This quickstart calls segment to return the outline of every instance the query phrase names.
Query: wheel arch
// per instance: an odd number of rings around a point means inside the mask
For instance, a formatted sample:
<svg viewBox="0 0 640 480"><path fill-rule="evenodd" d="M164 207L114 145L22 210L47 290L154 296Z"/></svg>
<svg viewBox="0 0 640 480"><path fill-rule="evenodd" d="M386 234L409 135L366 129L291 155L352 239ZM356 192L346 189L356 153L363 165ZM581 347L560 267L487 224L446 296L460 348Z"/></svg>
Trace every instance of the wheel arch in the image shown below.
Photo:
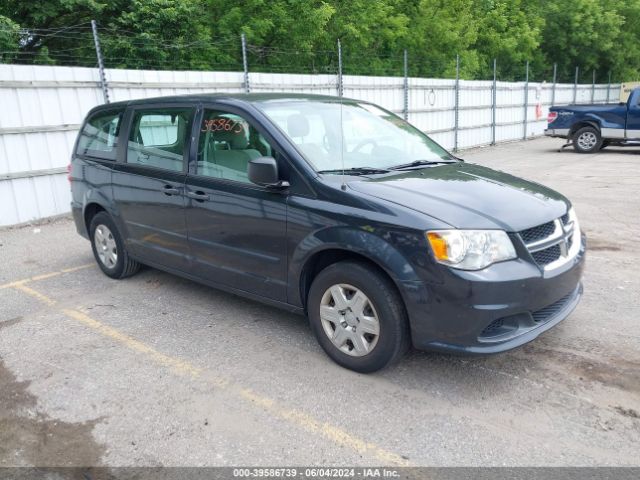
<svg viewBox="0 0 640 480"><path fill-rule="evenodd" d="M576 132L582 128L587 127L592 127L596 129L601 133L601 127L598 121L594 120L582 120L572 125L569 132L569 136L573 136Z"/></svg>
<svg viewBox="0 0 640 480"><path fill-rule="evenodd" d="M87 235L90 235L89 231L91 220L95 215L101 211L106 212L113 220L122 235L124 239L128 238L127 232L125 227L113 201L106 193L98 189L89 189L82 195L82 217Z"/></svg>
<svg viewBox="0 0 640 480"><path fill-rule="evenodd" d="M306 313L308 296L311 285L315 277L323 270L329 266L342 261L354 261L365 264L369 266L378 272L389 281L400 297L405 305L406 300L401 287L401 280L393 273L396 269L382 261L364 252L346 248L343 246L332 245L325 248L319 249L308 255L301 267L298 277L297 294L301 302L302 307ZM407 267L408 263L397 251L398 256L393 263L400 261L405 265L403 272L405 275L409 273Z"/></svg>
<svg viewBox="0 0 640 480"><path fill-rule="evenodd" d="M101 204L95 201L91 201L91 202L87 204L84 208L83 215L84 223L87 233L90 234L90 227L91 221L96 214L103 211L108 213L108 210Z"/></svg>

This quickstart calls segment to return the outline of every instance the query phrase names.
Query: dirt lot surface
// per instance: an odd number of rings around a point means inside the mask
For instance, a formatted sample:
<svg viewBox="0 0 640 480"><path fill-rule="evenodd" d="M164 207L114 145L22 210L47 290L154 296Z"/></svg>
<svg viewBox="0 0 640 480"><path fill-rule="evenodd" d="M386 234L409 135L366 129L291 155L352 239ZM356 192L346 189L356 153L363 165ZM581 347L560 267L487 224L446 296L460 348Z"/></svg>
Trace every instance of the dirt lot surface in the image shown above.
<svg viewBox="0 0 640 480"><path fill-rule="evenodd" d="M584 299L567 320L523 348L490 358L463 358L414 351L397 366L372 375L359 375L336 366L320 351L304 319L149 268L123 282L109 279L95 266L88 242L76 234L72 222L65 219L42 225L0 230L0 466L37 465L175 466L228 465L523 465L640 465L640 274L640 149L609 149L592 156L556 152L562 141L542 139L464 152L465 159L534 180L561 191L573 201L589 242Z"/></svg>

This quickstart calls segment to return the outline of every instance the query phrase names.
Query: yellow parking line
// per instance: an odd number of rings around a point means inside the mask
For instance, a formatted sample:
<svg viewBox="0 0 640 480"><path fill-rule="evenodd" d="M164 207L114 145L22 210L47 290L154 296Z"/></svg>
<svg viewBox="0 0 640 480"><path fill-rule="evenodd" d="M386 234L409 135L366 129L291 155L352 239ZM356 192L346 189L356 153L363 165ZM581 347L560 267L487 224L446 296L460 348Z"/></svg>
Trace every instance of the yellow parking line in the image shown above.
<svg viewBox="0 0 640 480"><path fill-rule="evenodd" d="M200 375L202 370L182 360L168 356L159 352L153 348L120 332L112 327L105 325L90 317L81 311L69 309L62 309L62 312L69 317L118 342L130 349L146 355L151 358L154 362L171 369L178 373L196 377Z"/></svg>
<svg viewBox="0 0 640 480"><path fill-rule="evenodd" d="M371 455L384 465L403 466L409 466L409 462L400 456L377 445L363 440L340 428L319 420L301 411L278 404L275 400L226 379L218 377L184 360L161 353L152 347L90 317L85 313L79 310L63 308L62 312L68 317L82 324L132 350L144 355L157 364L170 369L174 373L194 378L199 378L214 386L223 389L255 406L261 407L265 411L272 415L309 432L320 435L337 444L353 450L362 455ZM13 287L36 298L47 305L56 305L55 300L23 284L19 283Z"/></svg>
<svg viewBox="0 0 640 480"><path fill-rule="evenodd" d="M14 288L30 295L44 303L50 306L55 305L56 301L49 297L21 283L20 283L13 286Z"/></svg>
<svg viewBox="0 0 640 480"><path fill-rule="evenodd" d="M43 274L20 280L15 281L1 285L0 284L0 289L13 288L30 282L42 280L58 276L64 274L74 272L79 270L88 268L95 265L94 263L90 263L75 267L67 268L56 271Z"/></svg>

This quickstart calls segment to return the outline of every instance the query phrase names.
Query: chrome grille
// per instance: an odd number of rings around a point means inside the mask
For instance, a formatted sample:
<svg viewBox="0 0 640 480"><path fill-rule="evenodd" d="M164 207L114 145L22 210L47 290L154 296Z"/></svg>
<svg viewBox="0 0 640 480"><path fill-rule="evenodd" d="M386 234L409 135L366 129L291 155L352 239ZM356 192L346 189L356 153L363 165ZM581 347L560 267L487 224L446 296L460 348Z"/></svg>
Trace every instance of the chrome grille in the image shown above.
<svg viewBox="0 0 640 480"><path fill-rule="evenodd" d="M545 238L549 236L554 233L555 229L555 223L556 222L552 221L523 231L519 233L526 244L540 240Z"/></svg>
<svg viewBox="0 0 640 480"><path fill-rule="evenodd" d="M554 245L550 247L533 253L532 252L532 256L538 265L544 266L549 264L559 259L561 255L560 245Z"/></svg>
<svg viewBox="0 0 640 480"><path fill-rule="evenodd" d="M577 245L573 249L575 241L574 229L576 225L568 212L555 220L520 231L519 235L532 257L536 264L546 270L554 269L567 261L572 257L576 255L579 249Z"/></svg>

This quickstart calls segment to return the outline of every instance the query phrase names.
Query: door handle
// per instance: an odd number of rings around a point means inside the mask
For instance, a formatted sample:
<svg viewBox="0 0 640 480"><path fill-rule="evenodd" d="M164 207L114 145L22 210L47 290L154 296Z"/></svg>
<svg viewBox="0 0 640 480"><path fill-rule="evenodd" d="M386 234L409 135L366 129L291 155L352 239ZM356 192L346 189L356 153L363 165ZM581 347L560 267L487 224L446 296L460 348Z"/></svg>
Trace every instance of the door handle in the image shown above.
<svg viewBox="0 0 640 480"><path fill-rule="evenodd" d="M210 199L209 195L201 191L189 191L189 189L186 193L186 196L200 202L203 202Z"/></svg>
<svg viewBox="0 0 640 480"><path fill-rule="evenodd" d="M168 196L177 195L181 194L181 189L175 187L171 185L165 185L162 190L164 194Z"/></svg>

